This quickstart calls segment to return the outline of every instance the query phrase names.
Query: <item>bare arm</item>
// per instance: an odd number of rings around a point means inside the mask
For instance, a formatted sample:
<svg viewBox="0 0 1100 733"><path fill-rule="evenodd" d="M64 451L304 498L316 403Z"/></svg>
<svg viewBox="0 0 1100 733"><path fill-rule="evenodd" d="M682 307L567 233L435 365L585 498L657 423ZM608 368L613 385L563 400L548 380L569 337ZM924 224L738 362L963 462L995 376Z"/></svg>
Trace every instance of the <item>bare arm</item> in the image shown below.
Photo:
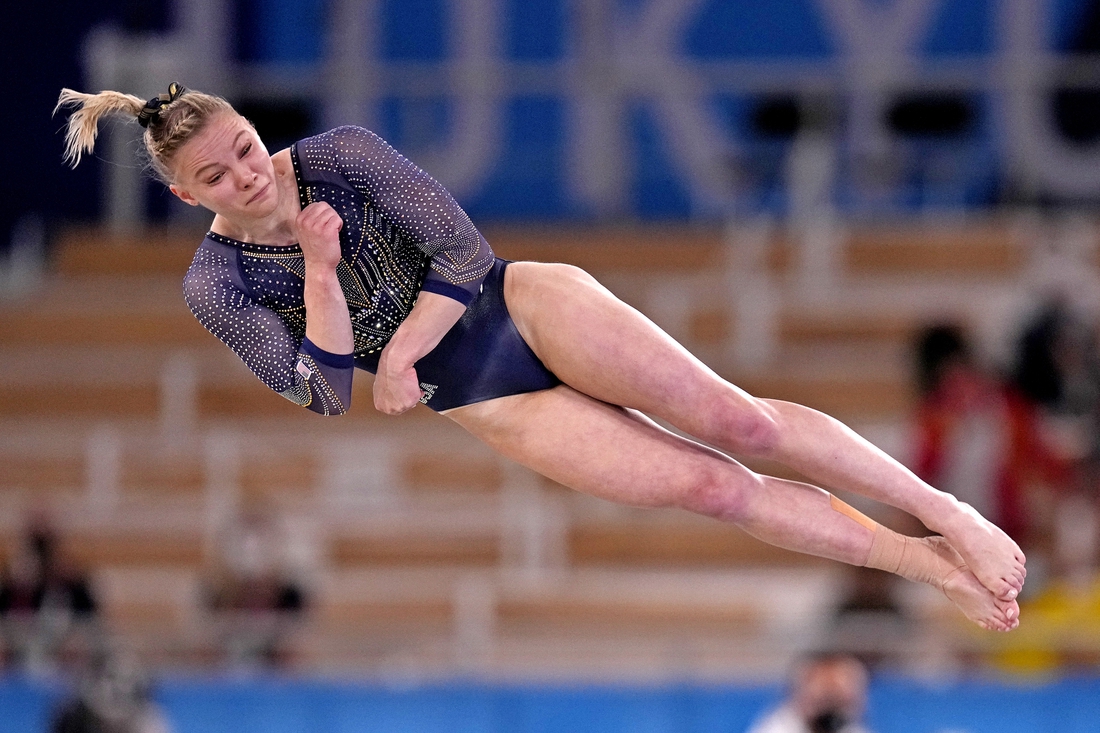
<svg viewBox="0 0 1100 733"><path fill-rule="evenodd" d="M339 231L343 224L339 216L327 203L317 202L306 207L298 216L296 222L300 244L304 254L306 275L304 289L304 297L307 316L306 336L313 344L327 352L344 355L353 353L354 345L348 307L335 270L340 260Z"/></svg>
<svg viewBox="0 0 1100 733"><path fill-rule="evenodd" d="M392 415L400 414L412 408L421 399L422 394L414 367L415 362L430 352L461 317L466 309L466 305L452 298L431 292L422 291L408 317L404 320L382 352L374 385L375 406L381 412Z"/></svg>

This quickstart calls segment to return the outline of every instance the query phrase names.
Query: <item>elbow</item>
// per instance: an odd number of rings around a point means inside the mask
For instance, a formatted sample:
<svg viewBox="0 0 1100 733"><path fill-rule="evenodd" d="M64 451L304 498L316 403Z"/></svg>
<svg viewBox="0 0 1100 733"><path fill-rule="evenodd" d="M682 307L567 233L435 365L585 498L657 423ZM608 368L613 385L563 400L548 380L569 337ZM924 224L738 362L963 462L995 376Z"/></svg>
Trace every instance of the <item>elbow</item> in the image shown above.
<svg viewBox="0 0 1100 733"><path fill-rule="evenodd" d="M350 399L342 400L338 399L314 399L304 406L308 410L325 417L337 417L346 414L350 408Z"/></svg>
<svg viewBox="0 0 1100 733"><path fill-rule="evenodd" d="M280 392L282 396L299 406L317 414L328 417L343 415L350 409L350 393L346 395L338 395L330 390L319 390L301 386L295 389L291 389Z"/></svg>

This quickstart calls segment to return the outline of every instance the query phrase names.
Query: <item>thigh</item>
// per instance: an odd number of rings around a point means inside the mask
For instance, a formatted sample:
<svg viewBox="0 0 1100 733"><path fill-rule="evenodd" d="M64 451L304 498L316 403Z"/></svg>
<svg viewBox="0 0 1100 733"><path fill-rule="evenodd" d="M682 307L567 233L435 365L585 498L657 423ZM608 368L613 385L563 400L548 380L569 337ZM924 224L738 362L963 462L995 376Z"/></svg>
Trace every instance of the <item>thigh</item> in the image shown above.
<svg viewBox="0 0 1100 733"><path fill-rule="evenodd" d="M509 312L519 331L537 355L563 382L586 394L606 402L633 408L663 419L693 435L707 439L715 432L705 417L719 411L747 412L759 409L756 399L723 379L641 313L619 299L582 270L569 266L518 261L507 268L504 291Z"/></svg>
<svg viewBox="0 0 1100 733"><path fill-rule="evenodd" d="M709 513L708 494L736 488L743 482L751 482L756 476L726 455L665 430L640 413L597 400L564 384L553 389L506 397L451 410L445 414L500 453L568 487L618 503L648 507L679 506Z"/></svg>

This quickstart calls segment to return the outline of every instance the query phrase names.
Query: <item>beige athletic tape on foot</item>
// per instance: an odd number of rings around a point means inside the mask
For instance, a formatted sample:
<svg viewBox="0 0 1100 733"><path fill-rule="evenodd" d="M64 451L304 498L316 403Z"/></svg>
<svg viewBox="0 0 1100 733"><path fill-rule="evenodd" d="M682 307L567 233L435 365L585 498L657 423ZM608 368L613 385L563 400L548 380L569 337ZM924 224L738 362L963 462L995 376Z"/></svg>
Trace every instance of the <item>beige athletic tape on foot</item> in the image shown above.
<svg viewBox="0 0 1100 733"><path fill-rule="evenodd" d="M916 582L929 583L942 590L947 580L956 573L967 568L954 550L941 538L915 538L901 535L881 525L833 495L829 495L832 509L852 519L872 532L872 546L865 566L890 572Z"/></svg>
<svg viewBox="0 0 1100 733"><path fill-rule="evenodd" d="M968 568L951 546L941 537L915 538L902 535L880 525L873 535L871 550L865 566L894 573L912 581L926 583L943 590L946 583L952 576Z"/></svg>
<svg viewBox="0 0 1100 733"><path fill-rule="evenodd" d="M838 498L834 495L830 495L830 504L832 509L837 512L849 517L871 531L876 532L881 525Z"/></svg>

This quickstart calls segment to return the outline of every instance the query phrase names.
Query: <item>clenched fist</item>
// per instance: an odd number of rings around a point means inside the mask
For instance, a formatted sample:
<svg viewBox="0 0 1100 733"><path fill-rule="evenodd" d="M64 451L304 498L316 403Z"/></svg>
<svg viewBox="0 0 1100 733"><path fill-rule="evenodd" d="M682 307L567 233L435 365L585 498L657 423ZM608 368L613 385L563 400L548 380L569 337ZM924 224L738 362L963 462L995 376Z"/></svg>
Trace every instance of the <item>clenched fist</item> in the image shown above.
<svg viewBox="0 0 1100 733"><path fill-rule="evenodd" d="M334 269L341 258L339 232L343 224L342 219L327 202L315 202L305 207L296 218L295 225L300 245L307 263Z"/></svg>

